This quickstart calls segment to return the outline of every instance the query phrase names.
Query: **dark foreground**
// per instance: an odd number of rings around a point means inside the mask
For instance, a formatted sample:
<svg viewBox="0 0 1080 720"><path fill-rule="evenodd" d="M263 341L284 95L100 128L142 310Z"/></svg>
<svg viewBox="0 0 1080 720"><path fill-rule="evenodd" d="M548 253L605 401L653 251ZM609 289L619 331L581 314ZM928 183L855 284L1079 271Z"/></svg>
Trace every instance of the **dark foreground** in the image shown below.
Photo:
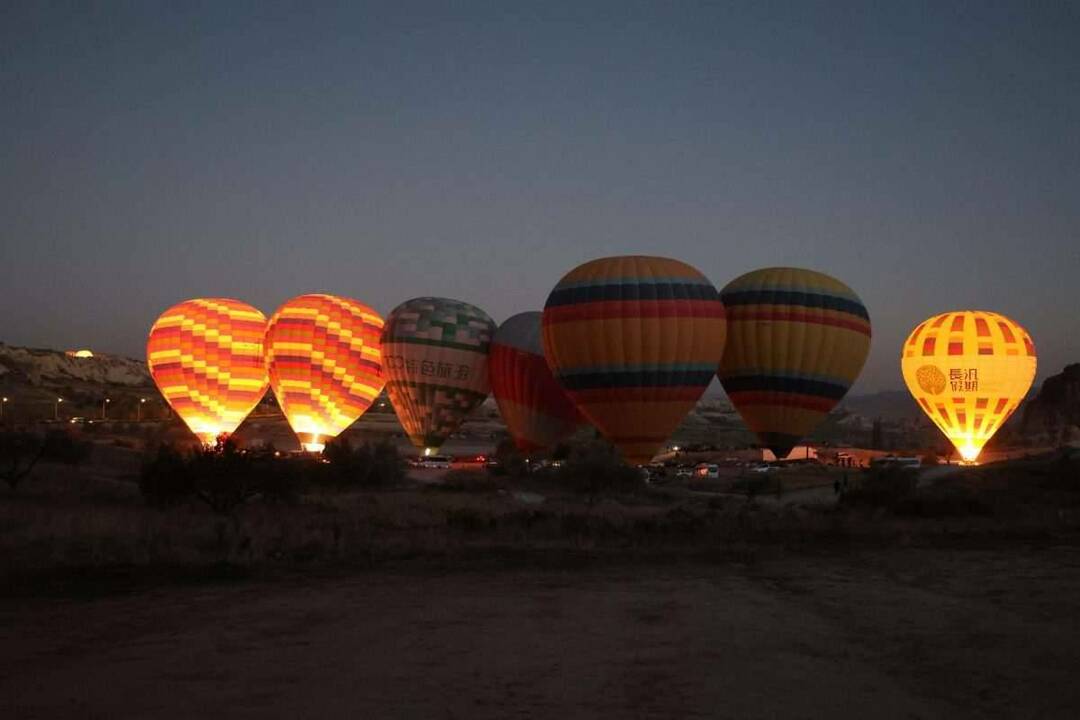
<svg viewBox="0 0 1080 720"><path fill-rule="evenodd" d="M912 550L785 557L748 563L602 565L569 570L375 571L344 577L292 577L279 581L161 588L91 599L7 599L0 602L0 717L155 717L338 717L493 718L520 717L872 717L876 718L1075 717L1080 709L1080 624L1074 619L1080 594L1080 551L1074 547L1024 550Z"/></svg>

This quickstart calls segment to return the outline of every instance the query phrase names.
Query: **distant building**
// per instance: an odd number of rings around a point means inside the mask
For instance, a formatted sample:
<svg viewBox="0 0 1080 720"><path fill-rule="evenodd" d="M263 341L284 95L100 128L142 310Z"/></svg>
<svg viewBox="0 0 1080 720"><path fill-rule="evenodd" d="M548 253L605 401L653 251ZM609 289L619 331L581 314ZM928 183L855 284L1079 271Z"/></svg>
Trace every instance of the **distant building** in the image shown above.
<svg viewBox="0 0 1080 720"><path fill-rule="evenodd" d="M818 459L818 453L816 447L805 445L801 445L793 448L787 456L782 460ZM774 462L778 459L770 449L763 448L761 460L767 462Z"/></svg>

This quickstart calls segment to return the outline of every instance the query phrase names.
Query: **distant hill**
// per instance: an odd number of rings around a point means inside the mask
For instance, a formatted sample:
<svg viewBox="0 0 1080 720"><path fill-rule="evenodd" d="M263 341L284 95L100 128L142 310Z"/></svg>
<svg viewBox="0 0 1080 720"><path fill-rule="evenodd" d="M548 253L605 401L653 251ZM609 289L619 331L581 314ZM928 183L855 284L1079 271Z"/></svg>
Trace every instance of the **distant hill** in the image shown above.
<svg viewBox="0 0 1080 720"><path fill-rule="evenodd" d="M1080 436L1080 364L1072 364L1065 367L1062 372L1046 379L1035 396L1026 403L1023 409L1021 432L1030 437L1038 437L1049 443L1076 441Z"/></svg>
<svg viewBox="0 0 1080 720"><path fill-rule="evenodd" d="M917 403L907 390L894 390L843 398L839 406L841 410L870 419L879 418L886 421L918 420L922 418L923 414Z"/></svg>
<svg viewBox="0 0 1080 720"><path fill-rule="evenodd" d="M22 385L38 387L54 387L74 382L133 387L146 386L152 383L144 361L116 355L96 354L91 357L74 357L61 351L10 346L0 343L0 382L6 387L10 385Z"/></svg>
<svg viewBox="0 0 1080 720"><path fill-rule="evenodd" d="M62 351L11 346L0 343L0 394L9 399L4 408L4 416L7 423L48 419L55 415L69 417L80 415L100 417L105 397L110 399L110 417L136 416L135 405L141 397L158 398L144 361L116 355L96 354L91 357L74 357ZM156 402L144 408L152 415L160 410ZM57 397L63 397L63 406L54 410L53 405Z"/></svg>

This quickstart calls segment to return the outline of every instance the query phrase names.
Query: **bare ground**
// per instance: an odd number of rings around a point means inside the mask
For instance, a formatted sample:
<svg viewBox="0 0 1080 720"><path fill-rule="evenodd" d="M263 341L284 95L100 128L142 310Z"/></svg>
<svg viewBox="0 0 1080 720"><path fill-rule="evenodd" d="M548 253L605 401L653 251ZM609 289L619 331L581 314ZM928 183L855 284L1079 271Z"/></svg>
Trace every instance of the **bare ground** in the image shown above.
<svg viewBox="0 0 1080 720"><path fill-rule="evenodd" d="M163 588L90 599L6 599L0 604L0 718L380 717L429 718L587 717L730 718L872 717L876 718L1077 717L1080 707L1080 627L1074 617L1080 594L1080 548L1026 550L914 550L786 556L752 563L591 565L573 570L373 571L337 577L295 575L275 581Z"/></svg>

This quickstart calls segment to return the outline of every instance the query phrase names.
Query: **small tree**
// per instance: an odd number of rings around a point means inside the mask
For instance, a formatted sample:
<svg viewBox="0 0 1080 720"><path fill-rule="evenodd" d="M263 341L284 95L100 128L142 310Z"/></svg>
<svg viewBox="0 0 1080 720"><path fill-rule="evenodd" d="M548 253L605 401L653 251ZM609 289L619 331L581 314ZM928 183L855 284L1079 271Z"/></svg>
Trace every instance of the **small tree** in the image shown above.
<svg viewBox="0 0 1080 720"><path fill-rule="evenodd" d="M513 440L508 437L501 440L496 447L494 455L502 472L508 475L515 476L521 476L525 471L525 459Z"/></svg>
<svg viewBox="0 0 1080 720"><path fill-rule="evenodd" d="M633 491L642 487L643 479L640 471L623 463L617 450L606 441L598 440L575 447L556 474L556 480L565 487L588 496L588 504L593 504L601 493Z"/></svg>
<svg viewBox="0 0 1080 720"><path fill-rule="evenodd" d="M139 485L140 491L149 504L159 508L183 502L194 495L194 484L188 459L172 445L161 444L154 457L144 464L140 474Z"/></svg>
<svg viewBox="0 0 1080 720"><path fill-rule="evenodd" d="M18 487L19 483L29 475L43 455L45 446L41 439L31 433L23 431L4 431L0 435L0 476L13 492Z"/></svg>

